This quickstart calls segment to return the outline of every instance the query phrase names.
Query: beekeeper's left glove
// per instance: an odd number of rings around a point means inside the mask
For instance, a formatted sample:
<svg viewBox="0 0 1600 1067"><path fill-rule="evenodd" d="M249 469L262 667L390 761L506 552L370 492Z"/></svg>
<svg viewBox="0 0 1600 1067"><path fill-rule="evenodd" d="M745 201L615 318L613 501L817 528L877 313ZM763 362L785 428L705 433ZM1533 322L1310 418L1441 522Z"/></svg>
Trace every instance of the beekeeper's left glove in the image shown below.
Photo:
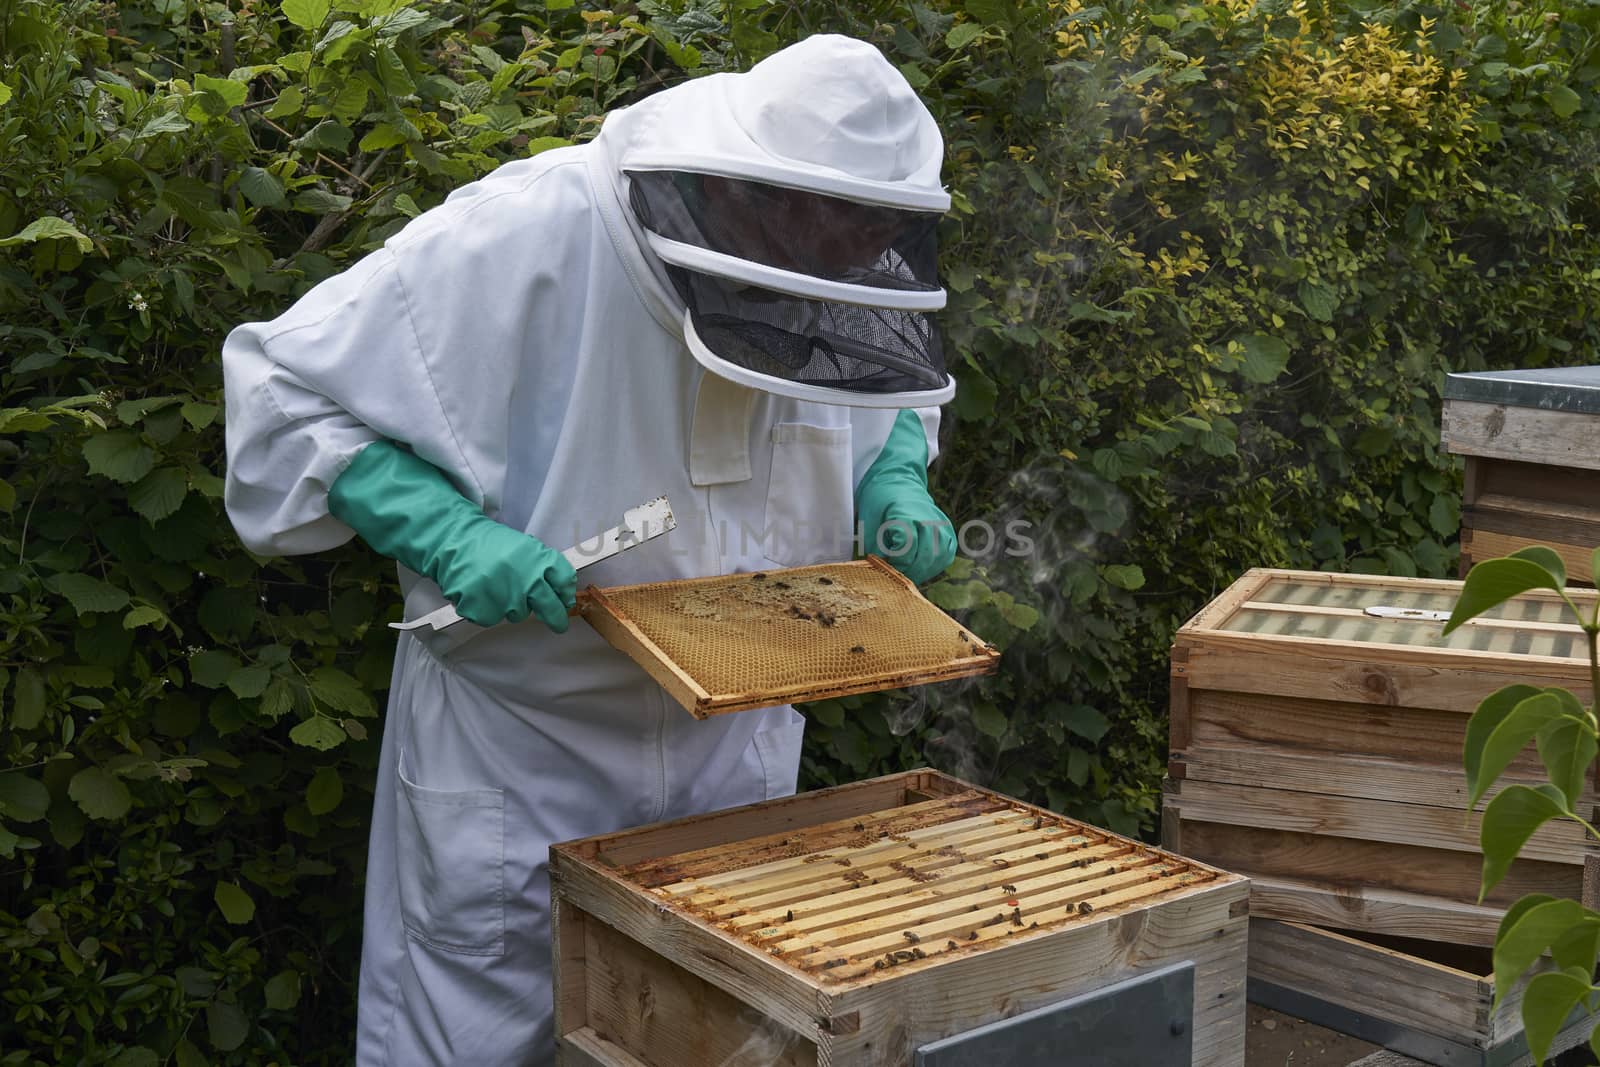
<svg viewBox="0 0 1600 1067"><path fill-rule="evenodd" d="M956 555L956 537L952 522L932 500L927 487L928 446L921 421L913 410L901 410L879 455L865 473L856 491L856 512L864 534L863 552L883 557L914 582L924 583L946 570Z"/></svg>

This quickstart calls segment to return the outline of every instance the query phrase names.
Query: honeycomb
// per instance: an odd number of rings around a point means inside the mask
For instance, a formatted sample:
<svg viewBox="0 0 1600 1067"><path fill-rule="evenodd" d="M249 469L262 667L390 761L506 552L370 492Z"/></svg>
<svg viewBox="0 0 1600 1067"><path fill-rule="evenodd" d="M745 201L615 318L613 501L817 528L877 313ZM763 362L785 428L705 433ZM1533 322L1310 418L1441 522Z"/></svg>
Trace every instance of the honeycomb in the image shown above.
<svg viewBox="0 0 1600 1067"><path fill-rule="evenodd" d="M589 591L588 611L604 610L637 630L649 642L612 642L649 669L643 657L665 658L709 695L712 703L757 707L828 695L896 687L992 670L998 653L919 594L913 585L882 562L868 560Z"/></svg>

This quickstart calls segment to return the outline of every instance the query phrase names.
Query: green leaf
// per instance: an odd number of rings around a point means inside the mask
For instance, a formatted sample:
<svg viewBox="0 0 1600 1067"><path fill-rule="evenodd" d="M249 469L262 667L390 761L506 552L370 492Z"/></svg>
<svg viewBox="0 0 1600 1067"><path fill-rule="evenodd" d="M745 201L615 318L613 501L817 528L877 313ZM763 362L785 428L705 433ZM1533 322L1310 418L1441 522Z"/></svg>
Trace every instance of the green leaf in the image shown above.
<svg viewBox="0 0 1600 1067"><path fill-rule="evenodd" d="M249 1020L237 1005L222 1001L213 1001L206 1008L208 1035L213 1046L221 1052L230 1052L236 1050L243 1044L250 1032Z"/></svg>
<svg viewBox="0 0 1600 1067"><path fill-rule="evenodd" d="M263 112L268 118L277 119L298 114L304 106L304 94L300 87L295 85L290 85L282 89L274 103Z"/></svg>
<svg viewBox="0 0 1600 1067"><path fill-rule="evenodd" d="M1485 739L1482 748L1474 761L1470 749L1464 754L1464 763L1477 765L1468 767L1469 807L1475 807L1502 772L1543 729L1567 714L1567 708L1556 694L1541 690L1536 695L1525 697L1502 716ZM1469 720L1468 746L1472 744L1474 737ZM1498 703L1491 711L1491 716L1499 715ZM1494 699L1508 690L1502 690L1489 699ZM1485 701L1478 711L1489 705L1490 701Z"/></svg>
<svg viewBox="0 0 1600 1067"><path fill-rule="evenodd" d="M42 783L19 772L0 773L0 815L20 822L34 822L45 817L50 807L50 796L47 787Z"/></svg>
<svg viewBox="0 0 1600 1067"><path fill-rule="evenodd" d="M9 86L0 81L0 105L7 103L12 97L13 91Z"/></svg>
<svg viewBox="0 0 1600 1067"><path fill-rule="evenodd" d="M290 739L297 744L321 751L331 750L346 740L346 733L338 724L324 716L316 715L301 722L290 731Z"/></svg>
<svg viewBox="0 0 1600 1067"><path fill-rule="evenodd" d="M1564 560L1557 552L1545 546L1535 545L1513 552L1506 558L1526 560L1543 568L1555 582L1558 587L1564 586L1567 578Z"/></svg>
<svg viewBox="0 0 1600 1067"><path fill-rule="evenodd" d="M44 216L32 222L22 230L12 236L0 239L0 248L8 247L50 239L69 239L74 242L79 252L86 254L94 250L93 241L70 223L58 216Z"/></svg>
<svg viewBox="0 0 1600 1067"><path fill-rule="evenodd" d="M1522 900L1502 921L1493 947L1494 1006L1498 1007L1505 995L1512 991L1518 979L1542 957L1554 943L1574 927L1584 922L1585 909L1576 901L1539 895L1531 905Z"/></svg>
<svg viewBox="0 0 1600 1067"><path fill-rule="evenodd" d="M1508 557L1483 561L1472 568L1463 584L1462 591L1442 632L1447 635L1468 620L1530 589L1562 589L1562 583L1557 581L1546 567L1525 558Z"/></svg>
<svg viewBox="0 0 1600 1067"><path fill-rule="evenodd" d="M324 215L348 210L353 202L351 197L318 189L307 189L296 195L293 205L296 210L313 214Z"/></svg>
<svg viewBox="0 0 1600 1067"><path fill-rule="evenodd" d="M229 677L242 666L236 657L228 653L216 650L206 650L197 653L190 658L189 663L190 675L195 684L212 689L220 688L227 684Z"/></svg>
<svg viewBox="0 0 1600 1067"><path fill-rule="evenodd" d="M1029 630L1040 621L1041 615L1037 609L1027 604L1014 602L1000 605L1000 613L1007 623L1020 630Z"/></svg>
<svg viewBox="0 0 1600 1067"><path fill-rule="evenodd" d="M924 592L925 597L935 605L947 611L967 610L988 600L989 589L983 582L975 580L964 582L941 580L930 585Z"/></svg>
<svg viewBox="0 0 1600 1067"><path fill-rule="evenodd" d="M1543 95L1545 100L1559 119L1565 119L1571 116L1580 108L1582 101L1578 94L1571 88L1563 85L1555 88Z"/></svg>
<svg viewBox="0 0 1600 1067"><path fill-rule="evenodd" d="M1071 732L1096 745L1109 730L1111 725L1109 720L1102 712L1090 706L1079 704L1067 707L1062 717L1065 725Z"/></svg>
<svg viewBox="0 0 1600 1067"><path fill-rule="evenodd" d="M157 115L148 121L144 125L134 137L135 141L147 139L167 133L176 133L189 129L191 124L181 115L175 112L168 111Z"/></svg>
<svg viewBox="0 0 1600 1067"><path fill-rule="evenodd" d="M347 151L354 134L348 127L333 119L325 119L314 127L306 134L294 142L295 147L308 151L329 152L341 154ZM323 196L332 196L336 194L324 192ZM320 190L307 190L314 192L323 192Z"/></svg>
<svg viewBox="0 0 1600 1067"><path fill-rule="evenodd" d="M1550 781L1565 797L1569 809L1576 810L1589 773L1600 750L1595 733L1579 707L1576 716L1569 710L1566 718L1550 724L1541 730L1537 738L1537 747Z"/></svg>
<svg viewBox="0 0 1600 1067"><path fill-rule="evenodd" d="M1112 585L1129 591L1136 590L1143 587L1146 580L1142 569L1139 565L1131 564L1124 565L1107 565L1101 569L1107 582Z"/></svg>
<svg viewBox="0 0 1600 1067"><path fill-rule="evenodd" d="M248 892L235 883L217 882L214 891L214 901L228 923L238 925L250 922L255 915L255 904Z"/></svg>
<svg viewBox="0 0 1600 1067"><path fill-rule="evenodd" d="M269 171L260 167L247 167L241 172L238 184L239 191L252 203L259 207L277 207L285 202L285 190L278 178Z"/></svg>
<svg viewBox="0 0 1600 1067"><path fill-rule="evenodd" d="M1473 799L1469 807L1473 807L1494 779L1484 780L1482 774L1483 752L1488 740L1517 706L1530 698L1540 695L1544 691L1532 686L1518 684L1502 688L1483 700L1469 720L1465 737L1463 761L1469 793Z"/></svg>
<svg viewBox="0 0 1600 1067"><path fill-rule="evenodd" d="M173 1051L175 1067L209 1067L208 1061L195 1045L186 1038L179 1040Z"/></svg>
<svg viewBox="0 0 1600 1067"><path fill-rule="evenodd" d="M1429 523L1433 530L1443 538L1452 538L1460 531L1460 498L1453 494L1441 493L1433 497L1429 512Z"/></svg>
<svg viewBox="0 0 1600 1067"><path fill-rule="evenodd" d="M353 677L335 668L321 667L312 671L308 678L310 690L315 699L333 709L360 717L370 717L376 714L371 698Z"/></svg>
<svg viewBox="0 0 1600 1067"><path fill-rule="evenodd" d="M21 668L15 678L13 688L11 722L17 730L31 730L41 722L46 705L46 692L43 680L39 673L31 668Z"/></svg>
<svg viewBox="0 0 1600 1067"><path fill-rule="evenodd" d="M187 479L183 471L176 467L163 467L147 475L132 487L128 493L129 506L137 513L153 524L177 511L188 491Z"/></svg>
<svg viewBox="0 0 1600 1067"><path fill-rule="evenodd" d="M337 770L333 767L326 766L318 768L306 790L306 805L311 814L318 816L326 814L336 809L342 798L343 788L342 780Z"/></svg>
<svg viewBox="0 0 1600 1067"><path fill-rule="evenodd" d="M301 994L302 978L298 971L290 969L282 970L265 984L265 1000L267 1008L274 1010L291 1010L299 1002Z"/></svg>
<svg viewBox="0 0 1600 1067"><path fill-rule="evenodd" d="M926 72L915 62L909 61L900 64L899 69L901 73L912 87L919 90L926 88L930 84L930 79Z"/></svg>
<svg viewBox="0 0 1600 1067"><path fill-rule="evenodd" d="M1537 829L1550 819L1569 815L1562 793L1551 785L1537 786L1511 785L1496 796L1485 809L1480 830L1480 845L1484 856L1479 903L1503 878L1522 847Z"/></svg>
<svg viewBox="0 0 1600 1067"><path fill-rule="evenodd" d="M170 396L148 397L123 401L117 404L115 412L118 421L130 425L142 420L152 413L162 410L181 401L179 396Z"/></svg>
<svg viewBox="0 0 1600 1067"><path fill-rule="evenodd" d="M946 35L945 40L946 46L952 50L961 50L984 33L984 29L981 25L971 22L956 23Z"/></svg>
<svg viewBox="0 0 1600 1067"><path fill-rule="evenodd" d="M546 151L570 146L572 142L567 138L556 136L541 136L529 140L524 150L526 156L531 157Z"/></svg>
<svg viewBox="0 0 1600 1067"><path fill-rule="evenodd" d="M275 720L294 708L294 688L288 680L276 677L268 686L262 696L260 710L263 715Z"/></svg>
<svg viewBox="0 0 1600 1067"><path fill-rule="evenodd" d="M194 81L195 89L202 92L212 93L221 98L225 106L224 111L241 105L246 101L248 86L242 82L224 78L217 78L202 74L196 74Z"/></svg>
<svg viewBox="0 0 1600 1067"><path fill-rule="evenodd" d="M309 31L318 29L326 19L331 9L331 0L283 0L281 8L285 16L299 28Z"/></svg>
<svg viewBox="0 0 1600 1067"><path fill-rule="evenodd" d="M91 473L101 475L122 483L134 483L150 472L155 462L155 454L143 441L139 434L130 430L117 430L97 434L89 438L81 448Z"/></svg>
<svg viewBox="0 0 1600 1067"><path fill-rule="evenodd" d="M1536 1063L1542 1063L1548 1058L1550 1047L1574 1009L1592 990L1589 974L1578 967L1565 970L1540 974L1529 981L1525 991L1522 1012L1526 1036Z"/></svg>
<svg viewBox="0 0 1600 1067"><path fill-rule="evenodd" d="M118 612L129 604L131 598L123 590L85 574L69 573L54 576L46 582L47 586L70 601L77 614L82 615L100 612Z"/></svg>
<svg viewBox="0 0 1600 1067"><path fill-rule="evenodd" d="M1010 11L1012 5L1006 0L966 0L964 7L968 14L986 24L991 24L999 22L1006 18Z"/></svg>
<svg viewBox="0 0 1600 1067"><path fill-rule="evenodd" d="M1254 383L1263 384L1273 381L1286 370L1290 347L1280 338L1259 334L1253 334L1242 338L1240 342L1244 350L1241 372L1246 380Z"/></svg>
<svg viewBox="0 0 1600 1067"><path fill-rule="evenodd" d="M131 796L122 781L101 767L90 767L76 773L69 782L68 794L89 817L97 819L117 819L126 814L131 806Z"/></svg>
<svg viewBox="0 0 1600 1067"><path fill-rule="evenodd" d="M187 402L182 405L181 412L184 419L193 428L197 430L203 429L213 423L220 409L217 405L198 402Z"/></svg>
<svg viewBox="0 0 1600 1067"><path fill-rule="evenodd" d="M1009 726L1009 722L1003 712L992 704L983 701L975 707L972 714L972 721L979 731L988 736L997 739L1004 736Z"/></svg>
<svg viewBox="0 0 1600 1067"><path fill-rule="evenodd" d="M249 665L230 672L225 682L229 690L242 699L250 699L261 696L273 678L271 671L265 667L257 665Z"/></svg>
<svg viewBox="0 0 1600 1067"><path fill-rule="evenodd" d="M1336 295L1329 286L1304 279L1298 286L1298 295L1301 305L1313 320L1321 322L1331 322L1338 302Z"/></svg>

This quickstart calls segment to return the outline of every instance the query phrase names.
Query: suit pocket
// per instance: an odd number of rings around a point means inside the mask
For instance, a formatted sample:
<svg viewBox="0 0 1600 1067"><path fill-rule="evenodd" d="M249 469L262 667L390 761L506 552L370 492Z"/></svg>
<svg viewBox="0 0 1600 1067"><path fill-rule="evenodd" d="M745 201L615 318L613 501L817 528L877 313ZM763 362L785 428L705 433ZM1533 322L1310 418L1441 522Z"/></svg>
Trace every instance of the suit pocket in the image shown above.
<svg viewBox="0 0 1600 1067"><path fill-rule="evenodd" d="M788 567L850 558L852 540L853 484L850 426L825 427L801 423L780 423L774 426L771 473L765 511L766 526L763 553L772 563Z"/></svg>
<svg viewBox="0 0 1600 1067"><path fill-rule="evenodd" d="M805 718L791 708L786 710L791 719L788 723L760 731L754 735L753 744L763 772L765 800L791 795L796 791L798 768L801 753Z"/></svg>
<svg viewBox="0 0 1600 1067"><path fill-rule="evenodd" d="M409 778L402 751L399 764L398 837L399 895L405 928L412 939L441 951L460 954L491 956L504 954L505 908L504 865L504 794L498 789L444 791L424 787Z"/></svg>

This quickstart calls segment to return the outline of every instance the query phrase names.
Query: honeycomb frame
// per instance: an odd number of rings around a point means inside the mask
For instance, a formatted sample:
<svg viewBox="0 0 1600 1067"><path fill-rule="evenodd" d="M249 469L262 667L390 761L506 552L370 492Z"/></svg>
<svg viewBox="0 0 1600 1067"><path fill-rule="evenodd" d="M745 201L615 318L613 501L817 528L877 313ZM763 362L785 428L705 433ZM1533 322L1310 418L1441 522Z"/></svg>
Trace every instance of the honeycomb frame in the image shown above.
<svg viewBox="0 0 1600 1067"><path fill-rule="evenodd" d="M898 688L991 673L997 669L1000 653L921 595L914 584L878 558L856 561L608 588L589 587L580 594L578 611L608 642L635 661L697 719L743 710Z"/></svg>

